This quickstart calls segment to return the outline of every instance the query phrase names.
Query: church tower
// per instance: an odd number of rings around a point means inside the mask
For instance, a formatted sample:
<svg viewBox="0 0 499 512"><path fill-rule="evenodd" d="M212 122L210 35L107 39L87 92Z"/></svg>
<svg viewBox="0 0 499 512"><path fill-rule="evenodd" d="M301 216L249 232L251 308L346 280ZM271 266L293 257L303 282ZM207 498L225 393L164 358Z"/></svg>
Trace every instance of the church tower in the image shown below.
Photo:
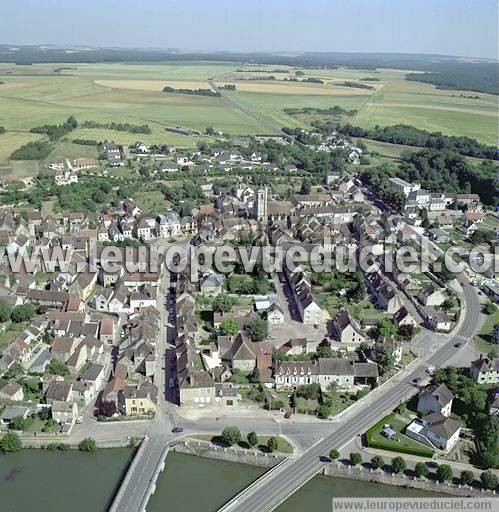
<svg viewBox="0 0 499 512"><path fill-rule="evenodd" d="M257 193L256 204L255 202L256 210L256 217L257 221L266 226L268 218L267 209L268 190L266 186L265 186L258 189Z"/></svg>

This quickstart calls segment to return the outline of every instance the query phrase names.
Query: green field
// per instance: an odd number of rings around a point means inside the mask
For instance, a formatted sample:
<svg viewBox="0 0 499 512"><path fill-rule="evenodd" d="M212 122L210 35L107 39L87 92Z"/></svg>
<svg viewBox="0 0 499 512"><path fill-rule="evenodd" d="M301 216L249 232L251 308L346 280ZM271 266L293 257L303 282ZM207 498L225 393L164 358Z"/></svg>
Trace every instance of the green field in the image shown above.
<svg viewBox="0 0 499 512"><path fill-rule="evenodd" d="M118 122L149 125L153 132L147 136L101 129L78 129L68 135L67 139L81 138L114 141L121 144L128 144L138 139L150 144L170 144L182 148L194 147L201 136L182 136L165 131L166 126L177 125L203 133L207 125L230 134L272 134L282 126L308 126L305 122L283 113L284 108L318 107L323 108L335 106L357 110L353 123L366 127L404 123L430 130L439 130L447 134L470 136L493 145L497 139L497 97L487 94L440 90L429 84L404 81L407 71L391 70L341 70L304 69L305 77L317 77L323 79L323 84L281 81L294 75L294 69L288 67L289 73L276 74L277 80L246 80L258 72L242 73L237 69L286 69L286 66L266 66L218 62L164 62L160 63L112 63L64 65L71 68L55 72L61 65L14 66L0 63L0 124L9 131L0 137L0 162L5 162L13 151L27 142L39 139L40 135L27 133L31 127L47 123L60 123L70 115L76 116L79 121ZM196 82L209 89L208 78L220 83L236 83L237 90L227 92L243 109L238 109L223 98L188 95L160 92L164 81ZM63 142L55 151L67 157L88 156L88 149ZM342 86L345 81L361 83L365 77L377 77L377 82L362 82L375 88L370 90ZM398 149L385 147L391 157L397 157Z"/></svg>

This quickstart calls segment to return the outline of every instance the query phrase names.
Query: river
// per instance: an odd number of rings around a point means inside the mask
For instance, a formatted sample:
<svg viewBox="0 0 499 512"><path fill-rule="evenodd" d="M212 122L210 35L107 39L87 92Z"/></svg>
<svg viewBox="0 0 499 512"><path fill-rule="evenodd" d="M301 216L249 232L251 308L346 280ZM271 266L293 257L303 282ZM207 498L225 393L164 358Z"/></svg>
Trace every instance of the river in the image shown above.
<svg viewBox="0 0 499 512"><path fill-rule="evenodd" d="M175 512L214 512L231 497L261 475L266 470L262 468L215 460L177 453L168 454L164 472L158 478L157 489L148 504L147 512L164 512L170 505L174 505ZM337 478L317 476L278 508L278 512L302 512L309 509L315 512L331 511L331 497L412 497L433 496L435 495L415 490Z"/></svg>
<svg viewBox="0 0 499 512"><path fill-rule="evenodd" d="M101 449L92 455L72 450L67 452L51 452L43 450L23 450L17 453L0 456L0 511L5 512L24 512L28 511L47 512L97 512L106 510L132 454L132 449ZM169 509L178 512L212 512L263 473L263 468L175 453L170 453L167 458L166 466L157 483L157 488L147 507L148 512L164 512ZM328 477L316 477L278 508L279 512L330 511L331 497L352 496L418 496L429 495L414 490Z"/></svg>

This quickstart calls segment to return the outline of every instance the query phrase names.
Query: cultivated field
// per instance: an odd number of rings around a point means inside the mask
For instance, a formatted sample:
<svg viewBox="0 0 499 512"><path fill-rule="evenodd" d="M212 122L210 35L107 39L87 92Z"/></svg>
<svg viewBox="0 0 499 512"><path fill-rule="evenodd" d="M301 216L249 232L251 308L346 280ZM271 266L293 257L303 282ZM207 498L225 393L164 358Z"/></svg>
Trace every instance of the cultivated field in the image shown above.
<svg viewBox="0 0 499 512"><path fill-rule="evenodd" d="M121 144L128 144L138 139L150 144L170 144L180 147L194 147L208 125L229 134L255 135L276 133L272 127L293 126L308 127L306 117L296 118L285 113L282 109L307 107L328 108L336 105L358 111L351 122L364 127L404 123L430 130L438 130L450 135L468 135L488 144L495 144L498 136L497 117L498 98L491 95L461 91L439 90L429 84L404 81L406 71L393 70L303 69L304 76L295 76L295 69L284 66L261 66L249 64L196 62L167 62L163 63L118 63L16 66L0 64L0 113L0 126L7 128L7 133L0 136L0 162L5 162L14 149L43 136L29 133L30 128L44 124L60 123L72 114L81 122L148 124L153 132L147 135L126 133L102 128L91 129L79 128L65 137L69 141L74 139L111 140ZM208 79L220 84L236 84L236 91L222 91L240 105L240 110L223 98L161 92L165 86L190 89L209 88ZM166 132L165 128L174 124L196 131L200 135L186 136ZM70 157L78 155L79 147L73 144L62 144L55 149ZM323 84L287 81L283 78L312 78L324 80ZM344 82L364 84L374 89L344 86ZM274 75L277 80L248 80L248 78ZM82 156L89 151L80 146ZM25 173L34 168L27 165ZM246 108L255 115L247 115Z"/></svg>

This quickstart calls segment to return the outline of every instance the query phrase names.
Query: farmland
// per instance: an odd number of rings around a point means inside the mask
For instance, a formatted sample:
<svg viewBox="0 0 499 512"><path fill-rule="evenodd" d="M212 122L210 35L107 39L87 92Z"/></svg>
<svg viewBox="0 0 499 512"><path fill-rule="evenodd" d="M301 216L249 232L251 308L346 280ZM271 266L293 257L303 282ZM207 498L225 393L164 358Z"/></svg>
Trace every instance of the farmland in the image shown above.
<svg viewBox="0 0 499 512"><path fill-rule="evenodd" d="M59 70L60 66L47 64L27 66L0 65L0 124L8 131L0 137L0 160L3 174L8 168L26 174L36 166L18 166L17 170L5 163L13 151L28 142L42 139L42 135L29 133L29 128L48 123L60 123L72 114L80 121L111 122L149 125L152 133L140 135L103 128L77 128L55 150L66 157L87 156L94 151L69 143L73 139L112 140L120 144L129 144L138 138L148 144L168 144L187 148L195 146L208 125L229 134L251 135L274 134L279 126L307 127L306 118L299 118L286 114L282 109L307 107L328 108L336 105L357 111L351 122L362 127L403 123L433 131L439 130L449 135L467 135L485 143L494 144L497 138L497 97L482 93L440 90L430 84L404 81L407 71L389 70L303 69L304 76L296 76L294 68L278 66L289 73L271 71L276 67L222 62L165 62L161 63L110 63L69 65ZM161 92L166 85L175 88L209 88L208 79L219 85L236 84L236 90L223 92L243 108L239 109L225 98L209 97ZM192 137L164 131L172 125L196 131ZM307 78L320 79L322 83L307 82ZM253 115L249 115L241 109L252 111ZM391 152L397 152L396 148L387 148Z"/></svg>

